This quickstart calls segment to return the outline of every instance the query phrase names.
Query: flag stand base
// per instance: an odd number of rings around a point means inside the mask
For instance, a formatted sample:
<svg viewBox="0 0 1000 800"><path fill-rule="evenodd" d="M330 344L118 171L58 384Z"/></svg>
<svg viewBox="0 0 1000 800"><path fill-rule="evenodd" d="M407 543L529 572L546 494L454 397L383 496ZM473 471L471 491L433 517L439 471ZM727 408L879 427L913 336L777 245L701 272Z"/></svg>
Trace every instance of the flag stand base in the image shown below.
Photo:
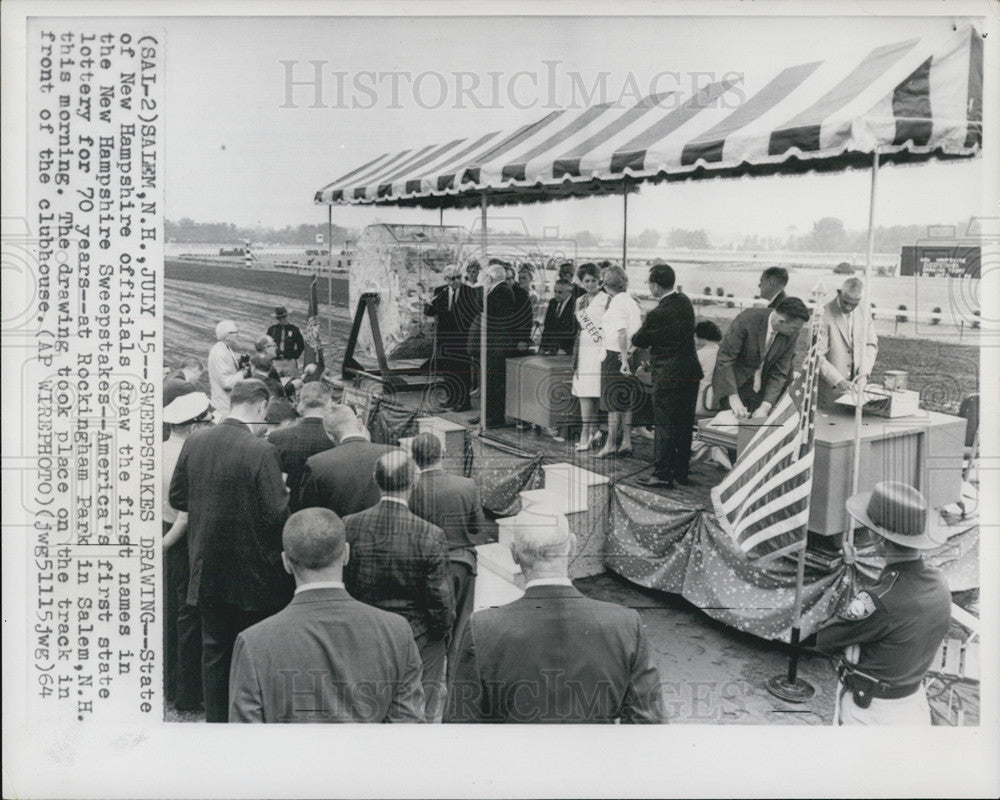
<svg viewBox="0 0 1000 800"><path fill-rule="evenodd" d="M772 694L788 702L797 703L805 703L815 695L815 688L807 681L797 678L793 681L789 681L787 675L781 675L770 678L766 683L766 689Z"/></svg>

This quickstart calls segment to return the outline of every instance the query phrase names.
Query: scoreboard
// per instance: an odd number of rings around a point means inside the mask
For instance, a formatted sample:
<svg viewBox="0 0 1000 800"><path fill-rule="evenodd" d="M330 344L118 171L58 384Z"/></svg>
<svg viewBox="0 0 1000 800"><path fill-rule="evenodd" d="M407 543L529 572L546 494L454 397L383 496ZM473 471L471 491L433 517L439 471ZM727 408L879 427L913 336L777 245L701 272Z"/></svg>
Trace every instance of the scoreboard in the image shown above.
<svg viewBox="0 0 1000 800"><path fill-rule="evenodd" d="M980 278L981 250L980 246L935 245L902 246L900 269L900 275L907 276Z"/></svg>

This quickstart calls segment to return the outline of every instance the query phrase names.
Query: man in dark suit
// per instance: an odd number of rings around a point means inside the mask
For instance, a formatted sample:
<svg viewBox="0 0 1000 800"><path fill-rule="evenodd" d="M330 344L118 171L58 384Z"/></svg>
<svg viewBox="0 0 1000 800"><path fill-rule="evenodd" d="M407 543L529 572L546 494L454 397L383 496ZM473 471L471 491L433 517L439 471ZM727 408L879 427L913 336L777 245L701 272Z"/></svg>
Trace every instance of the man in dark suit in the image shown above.
<svg viewBox="0 0 1000 800"><path fill-rule="evenodd" d="M784 289L787 285L789 278L787 270L781 267L770 267L764 270L759 281L759 293L761 298L769 301L767 308L775 308L786 296Z"/></svg>
<svg viewBox="0 0 1000 800"><path fill-rule="evenodd" d="M798 334L803 325L809 318L809 310L799 298L785 297L776 308L749 308L740 313L730 326L720 344L712 381L714 396L719 399L720 407L731 409L740 420L746 418L765 419L791 380Z"/></svg>
<svg viewBox="0 0 1000 800"><path fill-rule="evenodd" d="M458 665L450 688L446 722L547 723L657 723L665 721L658 671L652 661L639 613L632 609L587 598L574 588L568 577L568 563L575 549L575 539L564 517L553 518L551 524L526 524L515 528L510 549L526 580L525 596L511 604L474 612L463 634Z"/></svg>
<svg viewBox="0 0 1000 800"><path fill-rule="evenodd" d="M513 303L511 323L511 356L528 355L531 344L534 324L534 305L532 300L531 285L534 273L533 268L525 263L516 270L511 266L505 266L506 281L511 290L513 297Z"/></svg>
<svg viewBox="0 0 1000 800"><path fill-rule="evenodd" d="M409 494L416 479L416 466L406 453L398 451L382 456L376 464L374 474L382 495L380 502L372 508L344 518L352 557L345 570L345 583L350 595L363 602L399 614L409 620L422 660L426 719L430 722L439 721L443 703L445 658L455 615L455 602L448 570L447 548L442 530L412 513L408 507Z"/></svg>
<svg viewBox="0 0 1000 800"><path fill-rule="evenodd" d="M561 278L555 284L555 297L549 301L543 325L543 330L539 349L540 353L552 354L561 353L572 354L578 327L575 312L572 283Z"/></svg>
<svg viewBox="0 0 1000 800"><path fill-rule="evenodd" d="M485 422L488 427L502 426L505 422L506 386L506 360L515 346L512 337L512 326L514 299L512 291L506 280L505 268L499 264L491 264L481 276L486 293L487 350L486 355L486 397L481 399L481 414L483 402L486 406ZM470 331L469 338L470 352L477 361L480 350L480 326L483 314L479 314ZM476 418L470 422L476 425L480 420Z"/></svg>
<svg viewBox="0 0 1000 800"><path fill-rule="evenodd" d="M575 281L576 271L575 265L571 262L564 262L558 269L559 280L564 280L570 284L572 301L574 301L587 292L579 283Z"/></svg>
<svg viewBox="0 0 1000 800"><path fill-rule="evenodd" d="M240 633L235 644L230 682L229 722L277 723L390 722L424 722L424 705L419 654L410 627L403 617L371 607L352 598L345 589L341 573L350 556L343 522L331 510L315 508L293 514L284 526L282 560L285 570L295 577L295 597L282 611Z"/></svg>
<svg viewBox="0 0 1000 800"><path fill-rule="evenodd" d="M272 432L267 438L278 450L282 471L286 476L286 482L289 492L289 509L291 513L298 511L302 479L307 459L314 455L331 449L334 445L324 429L324 417L334 404L328 388L324 384L316 382L306 384L300 389L297 408L300 419L292 425Z"/></svg>
<svg viewBox="0 0 1000 800"><path fill-rule="evenodd" d="M288 497L275 447L252 433L251 426L263 425L269 397L267 388L258 380L236 382L230 393L230 414L220 425L193 433L184 443L170 484L170 506L188 514L188 541L190 566L188 604L199 607L202 631L202 665L206 721L225 722L228 717L228 683L232 650L237 634L286 605L293 587L281 564L281 531L288 514Z"/></svg>
<svg viewBox="0 0 1000 800"><path fill-rule="evenodd" d="M454 382L453 390L456 410L462 411L470 409L469 394L471 387L471 373L468 350L468 333L474 319L479 310L476 289L463 283L460 267L451 265L444 270L445 284L436 289L430 303L425 303L424 314L436 318L436 346L433 365L434 371L445 375Z"/></svg>
<svg viewBox="0 0 1000 800"><path fill-rule="evenodd" d="M477 569L476 545L485 543L485 520L478 486L473 480L446 472L441 465L443 450L440 439L434 434L425 432L415 437L411 444L411 453L420 472L419 479L409 498L409 507L413 513L443 530L450 560L449 568L456 609L456 614L447 661L449 678L453 671L457 644L463 628L473 610Z"/></svg>
<svg viewBox="0 0 1000 800"><path fill-rule="evenodd" d="M335 447L307 458L302 476L299 508L325 507L344 517L371 507L379 501L380 493L373 476L375 464L381 456L398 448L372 443L368 432L351 407L344 405L335 405L327 412L323 422L324 430Z"/></svg>
<svg viewBox="0 0 1000 800"><path fill-rule="evenodd" d="M650 487L673 488L674 483L687 484L698 389L703 373L697 357L694 339L695 319L692 303L687 296L675 290L675 272L668 264L653 265L649 277L650 293L660 301L648 314L642 326L632 339L634 347L650 348L653 409L655 425L654 453L655 463L652 475L638 482Z"/></svg>

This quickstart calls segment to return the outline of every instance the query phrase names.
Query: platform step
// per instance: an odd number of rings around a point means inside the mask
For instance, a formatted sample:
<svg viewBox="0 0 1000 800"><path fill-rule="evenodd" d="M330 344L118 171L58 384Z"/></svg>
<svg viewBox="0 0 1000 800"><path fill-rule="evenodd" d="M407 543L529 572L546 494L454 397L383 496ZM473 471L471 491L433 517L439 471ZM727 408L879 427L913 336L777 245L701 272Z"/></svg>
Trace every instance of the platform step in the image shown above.
<svg viewBox="0 0 1000 800"><path fill-rule="evenodd" d="M562 513L568 514L587 510L586 497L578 493L573 494L565 492L557 491L547 488L526 490L520 492L520 497L522 501L522 509L541 507L556 510Z"/></svg>
<svg viewBox="0 0 1000 800"><path fill-rule="evenodd" d="M452 432L464 432L466 427L443 417L435 416L417 418L416 420L419 432L433 432L442 435Z"/></svg>
<svg viewBox="0 0 1000 800"><path fill-rule="evenodd" d="M466 437L467 431L465 426L439 416L417 418L418 433L431 433L437 436L441 443L443 451L443 456L446 468L455 468L465 456Z"/></svg>
<svg viewBox="0 0 1000 800"><path fill-rule="evenodd" d="M476 579L473 611L478 611L482 609L505 605L523 596L523 590L486 567L478 570Z"/></svg>
<svg viewBox="0 0 1000 800"><path fill-rule="evenodd" d="M524 509L516 515L498 519L498 541L508 547L512 540L514 531L519 526L529 526L536 527L541 526L566 524L569 519L567 514L554 507L542 505L535 505Z"/></svg>
<svg viewBox="0 0 1000 800"><path fill-rule="evenodd" d="M587 506L590 487L609 484L609 479L602 475L569 463L557 463L543 466L544 476L544 487L552 492L566 495L576 503L582 503Z"/></svg>
<svg viewBox="0 0 1000 800"><path fill-rule="evenodd" d="M515 586L519 589L523 589L525 580L520 568L513 560L508 545L497 542L478 546L476 548L479 568L484 568L503 579L508 583Z"/></svg>

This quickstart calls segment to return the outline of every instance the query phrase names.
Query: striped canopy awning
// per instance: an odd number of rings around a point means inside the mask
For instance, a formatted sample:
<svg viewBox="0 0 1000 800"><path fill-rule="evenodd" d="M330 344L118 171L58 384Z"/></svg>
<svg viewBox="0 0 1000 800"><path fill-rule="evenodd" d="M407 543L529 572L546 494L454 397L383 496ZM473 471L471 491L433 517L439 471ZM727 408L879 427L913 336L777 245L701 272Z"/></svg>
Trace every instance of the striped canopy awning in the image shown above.
<svg viewBox="0 0 1000 800"><path fill-rule="evenodd" d="M977 29L968 25L939 40L912 39L877 47L859 61L816 61L781 69L751 95L736 76L711 84L690 95L672 91L651 95L634 104L608 103L580 109L560 109L513 131L499 131L377 156L316 192L317 204L379 204L438 208L477 205L485 190L491 205L538 202L563 197L621 193L627 183L837 170L869 165L876 149L885 163L975 156L981 148L983 41Z"/></svg>

